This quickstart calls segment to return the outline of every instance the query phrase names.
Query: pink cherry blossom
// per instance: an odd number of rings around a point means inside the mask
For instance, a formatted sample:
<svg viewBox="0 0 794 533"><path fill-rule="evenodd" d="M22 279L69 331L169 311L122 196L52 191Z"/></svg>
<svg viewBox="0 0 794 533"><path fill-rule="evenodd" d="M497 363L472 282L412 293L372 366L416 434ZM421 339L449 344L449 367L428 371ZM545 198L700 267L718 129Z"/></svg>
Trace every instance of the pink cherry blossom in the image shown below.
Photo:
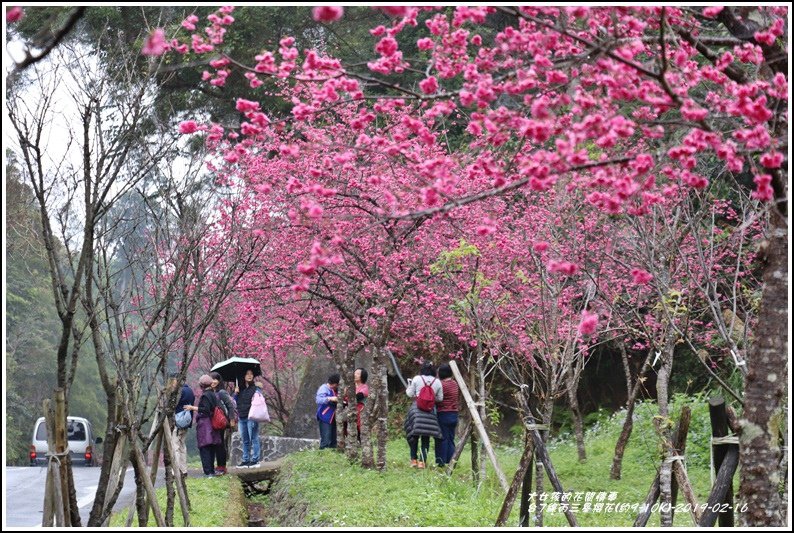
<svg viewBox="0 0 794 533"><path fill-rule="evenodd" d="M8 8L6 13L6 17L7 23L16 23L24 17L24 11L22 7L18 6L13 6Z"/></svg>
<svg viewBox="0 0 794 533"><path fill-rule="evenodd" d="M312 9L312 18L318 22L334 22L341 19L344 12L344 8L339 6L320 6Z"/></svg>
<svg viewBox="0 0 794 533"><path fill-rule="evenodd" d="M164 30L161 28L156 28L145 40L141 51L142 55L159 56L165 53L168 48L170 48L170 44L166 40Z"/></svg>
<svg viewBox="0 0 794 533"><path fill-rule="evenodd" d="M578 333L581 335L592 335L596 331L598 323L598 314L592 313L584 309L581 314L581 319L578 326Z"/></svg>

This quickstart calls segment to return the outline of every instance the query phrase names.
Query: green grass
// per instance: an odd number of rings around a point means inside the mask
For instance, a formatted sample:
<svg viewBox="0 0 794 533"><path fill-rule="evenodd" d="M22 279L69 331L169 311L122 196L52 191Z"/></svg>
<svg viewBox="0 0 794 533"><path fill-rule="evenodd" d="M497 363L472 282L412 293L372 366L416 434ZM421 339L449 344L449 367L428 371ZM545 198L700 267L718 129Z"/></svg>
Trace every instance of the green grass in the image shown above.
<svg viewBox="0 0 794 533"><path fill-rule="evenodd" d="M386 470L381 473L350 465L344 456L331 450L301 452L291 455L286 461L283 474L272 495L265 499L271 525L294 526L493 526L504 496L489 462L487 481L477 490L471 480L470 454L467 447L452 477L434 468L421 471L409 468L408 446L403 439L389 442ZM586 442L587 462L579 463L573 439L563 436L548 443L551 458L564 489L576 492L613 492L617 493L616 503L642 503L659 465L659 444L651 422L658 409L654 403L648 402L637 407L633 434L624 456L622 480L610 480L609 475L615 445L626 412L619 412L610 417L602 413L587 431ZM709 421L705 398L675 397L672 407L673 417L676 421L685 402L693 412L686 452L688 473L699 503L705 503L710 485L709 462ZM631 526L637 512L621 513L576 513L581 526ZM501 447L497 449L499 463L509 482L517 467L521 451L518 447ZM564 514L546 512L543 523L548 526L567 526ZM675 525L692 526L687 513L676 513ZM518 522L518 504L516 504L507 525L516 526ZM650 520L649 525L658 525L658 513ZM554 492L547 479L545 492ZM681 493L678 502L684 503Z"/></svg>
<svg viewBox="0 0 794 533"><path fill-rule="evenodd" d="M213 478L187 478L187 488L192 507L190 518L192 527L244 527L246 523L245 500L241 485L235 476L227 475ZM112 515L110 523L111 527L125 527L127 518L128 510ZM185 526L177 497L175 502L174 521L174 527ZM165 515L166 491L164 487L157 489L157 497L161 510ZM149 528L156 525L153 515L150 510ZM137 515L133 521L133 526L138 527Z"/></svg>

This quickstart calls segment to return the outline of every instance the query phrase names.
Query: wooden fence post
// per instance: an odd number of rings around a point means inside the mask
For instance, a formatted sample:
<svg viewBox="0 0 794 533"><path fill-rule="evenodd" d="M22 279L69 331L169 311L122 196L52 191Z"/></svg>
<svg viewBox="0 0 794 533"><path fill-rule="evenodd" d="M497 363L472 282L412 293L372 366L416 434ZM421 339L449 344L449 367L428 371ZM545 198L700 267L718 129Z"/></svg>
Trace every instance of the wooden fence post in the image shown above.
<svg viewBox="0 0 794 533"><path fill-rule="evenodd" d="M712 428L712 466L717 474L705 511L697 524L702 527L712 527L718 520L720 527L734 527L732 480L738 464L739 451L738 438L728 436L729 415L723 397L716 396L708 399L710 419ZM728 504L724 512L714 512L725 506L722 504Z"/></svg>
<svg viewBox="0 0 794 533"><path fill-rule="evenodd" d="M517 469L496 521L494 526L499 527L505 525L512 509L515 499L526 473L532 462L534 447L531 439L528 434L525 434L524 445L524 450Z"/></svg>
<svg viewBox="0 0 794 533"><path fill-rule="evenodd" d="M728 415L724 398L715 395L708 400L709 406L709 411L712 433L712 439L723 439L729 435L728 420ZM720 503L728 504L726 512L719 514L718 522L720 527L734 527L733 504L733 493L732 482L727 486L724 498ZM719 472L722 465L729 450L732 448L738 449L738 443L726 443L722 444L712 444L712 468L715 473Z"/></svg>
<svg viewBox="0 0 794 533"><path fill-rule="evenodd" d="M499 466L494 452L489 440L487 433L478 413L472 397L462 377L455 361L450 361L450 366L463 394L471 415L473 424L480 436L497 475L500 485L505 492L509 492L509 486L505 477Z"/></svg>

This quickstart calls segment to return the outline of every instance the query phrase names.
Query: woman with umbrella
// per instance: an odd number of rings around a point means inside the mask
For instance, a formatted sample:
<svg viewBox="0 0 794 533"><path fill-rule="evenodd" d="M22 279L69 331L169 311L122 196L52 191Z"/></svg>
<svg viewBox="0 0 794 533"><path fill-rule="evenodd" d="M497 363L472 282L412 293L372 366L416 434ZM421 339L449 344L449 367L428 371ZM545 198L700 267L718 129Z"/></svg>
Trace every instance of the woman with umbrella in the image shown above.
<svg viewBox="0 0 794 533"><path fill-rule="evenodd" d="M237 385L235 388L235 396L239 418L238 422L242 443L242 462L237 466L244 467L255 467L259 466L260 449L259 434L259 426L257 422L248 418L252 400L258 389L254 381L254 372L251 368L245 371L241 390Z"/></svg>
<svg viewBox="0 0 794 533"><path fill-rule="evenodd" d="M237 407L238 425L242 443L242 459L239 467L259 466L260 447L258 422L249 419L249 413L254 395L258 389L253 377L261 375L261 365L259 361L253 358L232 357L213 366L211 370L217 372L228 381L235 380L234 398Z"/></svg>

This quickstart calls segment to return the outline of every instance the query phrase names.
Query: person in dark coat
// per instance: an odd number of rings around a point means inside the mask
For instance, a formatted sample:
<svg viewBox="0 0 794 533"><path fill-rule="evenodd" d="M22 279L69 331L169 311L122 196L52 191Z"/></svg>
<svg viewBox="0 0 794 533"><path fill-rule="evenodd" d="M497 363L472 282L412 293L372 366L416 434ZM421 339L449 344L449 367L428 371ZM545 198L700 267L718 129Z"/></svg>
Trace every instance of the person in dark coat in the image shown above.
<svg viewBox="0 0 794 533"><path fill-rule="evenodd" d="M429 437L443 438L434 407L433 411L424 411L418 408L415 401L425 384L431 387L435 395L435 401L440 403L443 399L443 392L441 382L435 378L435 370L431 362L424 362L419 375L410 380L406 392L408 396L414 398L414 401L409 409L404 424L404 428L409 445L412 468L425 468L429 447ZM421 450L417 450L421 441Z"/></svg>
<svg viewBox="0 0 794 533"><path fill-rule="evenodd" d="M217 460L217 467L215 471L215 475L223 475L227 473L226 467L228 452L228 443L231 433L236 430L237 422L237 409L234 401L224 387L224 382L222 376L217 372L212 372L209 374L212 379L212 389L216 394L219 400L223 403L229 424L228 429L220 430L221 436L221 444L218 449Z"/></svg>
<svg viewBox="0 0 794 533"><path fill-rule="evenodd" d="M197 446L198 445L205 477L215 477L214 467L215 457L221 444L221 432L212 428L211 418L214 407L219 406L220 402L212 390L212 378L205 374L198 380L202 393L197 406L185 405L183 409L196 411Z"/></svg>

